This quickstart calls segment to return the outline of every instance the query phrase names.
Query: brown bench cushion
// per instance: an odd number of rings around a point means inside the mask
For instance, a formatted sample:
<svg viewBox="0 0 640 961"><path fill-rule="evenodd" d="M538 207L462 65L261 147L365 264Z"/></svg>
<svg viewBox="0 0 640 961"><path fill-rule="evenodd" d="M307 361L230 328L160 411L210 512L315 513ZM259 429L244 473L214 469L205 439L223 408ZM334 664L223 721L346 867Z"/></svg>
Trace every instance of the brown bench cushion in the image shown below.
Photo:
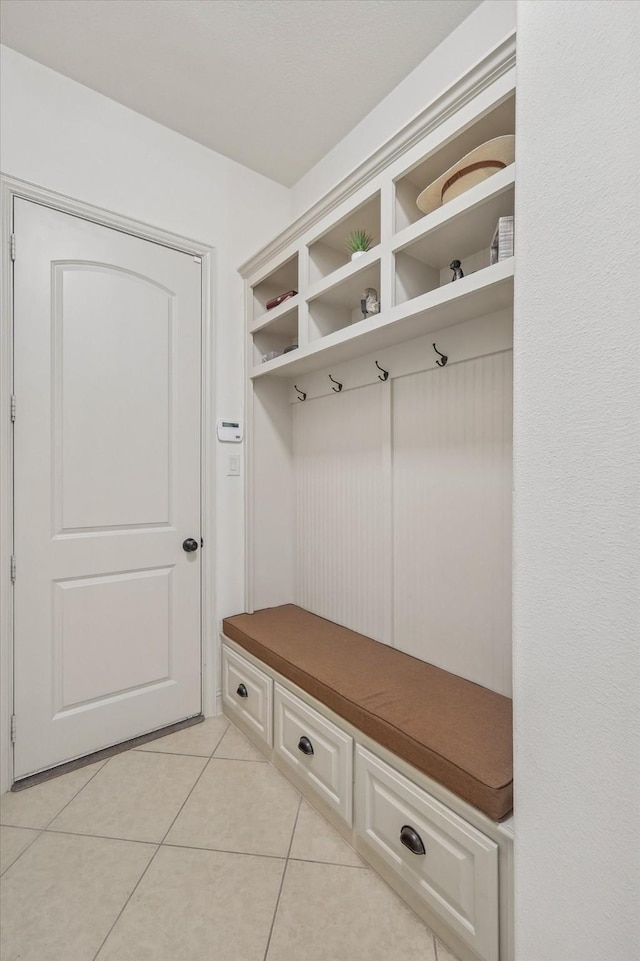
<svg viewBox="0 0 640 961"><path fill-rule="evenodd" d="M497 821L503 818L512 810L512 703L510 699L308 612L292 604L226 618L222 624L225 635L385 747Z"/></svg>

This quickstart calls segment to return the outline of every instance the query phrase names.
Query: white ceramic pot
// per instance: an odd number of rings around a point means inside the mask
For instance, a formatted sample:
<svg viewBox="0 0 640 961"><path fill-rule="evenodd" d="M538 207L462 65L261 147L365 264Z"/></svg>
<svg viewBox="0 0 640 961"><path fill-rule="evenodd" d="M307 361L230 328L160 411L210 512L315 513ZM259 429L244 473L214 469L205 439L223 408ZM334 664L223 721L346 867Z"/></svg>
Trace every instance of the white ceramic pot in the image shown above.
<svg viewBox="0 0 640 961"><path fill-rule="evenodd" d="M364 255L368 251L359 250L358 251L354 251L351 255L351 259L352 261Z"/></svg>

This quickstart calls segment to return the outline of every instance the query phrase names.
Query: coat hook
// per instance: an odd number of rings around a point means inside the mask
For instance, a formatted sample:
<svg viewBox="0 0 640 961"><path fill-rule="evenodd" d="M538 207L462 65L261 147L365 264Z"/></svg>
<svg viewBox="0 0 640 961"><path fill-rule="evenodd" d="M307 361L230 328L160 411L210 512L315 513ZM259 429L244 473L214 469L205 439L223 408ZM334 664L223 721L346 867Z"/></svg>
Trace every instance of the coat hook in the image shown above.
<svg viewBox="0 0 640 961"><path fill-rule="evenodd" d="M380 366L376 359L375 363L376 367L383 373L378 375L378 379L383 382L387 381L389 376L389 372L385 370Z"/></svg>
<svg viewBox="0 0 640 961"><path fill-rule="evenodd" d="M448 357L440 352L437 348L435 343L433 343L433 347L435 351L441 359L436 360L436 364L441 367L444 367L447 363Z"/></svg>
<svg viewBox="0 0 640 961"><path fill-rule="evenodd" d="M298 392L298 398L301 402L302 401L306 400L307 394L298 388L297 385L294 385L294 389Z"/></svg>
<svg viewBox="0 0 640 961"><path fill-rule="evenodd" d="M338 386L332 388L333 392L338 392L342 391L343 387L343 385L336 380L330 375L329 374L329 379L335 384Z"/></svg>

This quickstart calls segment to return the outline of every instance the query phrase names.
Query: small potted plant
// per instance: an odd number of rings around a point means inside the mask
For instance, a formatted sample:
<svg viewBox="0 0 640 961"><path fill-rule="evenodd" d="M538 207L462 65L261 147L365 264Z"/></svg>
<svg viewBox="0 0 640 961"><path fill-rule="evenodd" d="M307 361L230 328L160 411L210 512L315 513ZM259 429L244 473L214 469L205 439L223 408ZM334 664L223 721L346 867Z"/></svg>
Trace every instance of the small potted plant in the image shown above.
<svg viewBox="0 0 640 961"><path fill-rule="evenodd" d="M373 246L373 237L364 230L354 230L347 236L346 245L348 251L351 255L351 261L361 256Z"/></svg>

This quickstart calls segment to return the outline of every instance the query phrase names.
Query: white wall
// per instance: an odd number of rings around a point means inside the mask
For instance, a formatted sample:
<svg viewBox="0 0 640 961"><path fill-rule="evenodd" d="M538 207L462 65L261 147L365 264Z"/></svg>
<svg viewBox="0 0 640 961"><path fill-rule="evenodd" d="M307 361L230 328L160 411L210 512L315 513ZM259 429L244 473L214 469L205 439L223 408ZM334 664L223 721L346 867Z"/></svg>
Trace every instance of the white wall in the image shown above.
<svg viewBox="0 0 640 961"><path fill-rule="evenodd" d="M637 53L640 48L640 5L612 0L546 2L522 0L518 3L517 240L515 362L515 653L516 961L631 961L639 957L640 825L640 639L639 482L640 363L638 155L640 151Z"/></svg>
<svg viewBox="0 0 640 961"><path fill-rule="evenodd" d="M422 111L475 63L515 31L516 23L516 0L486 0L455 30L316 165L292 187L293 215L298 217ZM367 69L375 69L375 64L367 64Z"/></svg>
<svg viewBox="0 0 640 961"><path fill-rule="evenodd" d="M216 406L221 416L241 416L243 405L243 288L236 267L287 224L290 213L289 190L210 150L13 51L2 46L2 149L0 159L3 172L216 247L215 323L216 327ZM220 618L244 608L243 511L242 479L226 477L226 448L220 448L217 469L217 614Z"/></svg>

